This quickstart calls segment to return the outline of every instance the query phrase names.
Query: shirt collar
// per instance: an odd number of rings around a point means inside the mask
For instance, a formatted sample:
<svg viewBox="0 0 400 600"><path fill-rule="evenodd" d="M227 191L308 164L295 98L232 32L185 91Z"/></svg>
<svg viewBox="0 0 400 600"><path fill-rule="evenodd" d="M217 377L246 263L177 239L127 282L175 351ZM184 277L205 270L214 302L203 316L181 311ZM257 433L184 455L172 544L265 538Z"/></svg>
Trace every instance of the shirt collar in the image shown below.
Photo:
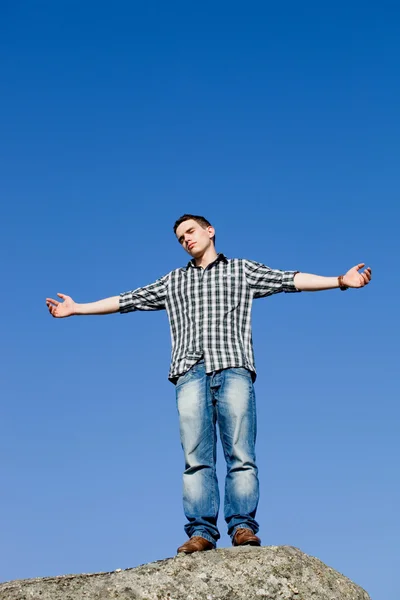
<svg viewBox="0 0 400 600"><path fill-rule="evenodd" d="M223 253L218 253L217 257L213 262L208 265L208 267L210 267L215 264L219 264L217 263L222 262L228 263L228 260ZM197 268L195 263L195 259L193 257L188 263L186 269L187 271L190 267L194 268Z"/></svg>

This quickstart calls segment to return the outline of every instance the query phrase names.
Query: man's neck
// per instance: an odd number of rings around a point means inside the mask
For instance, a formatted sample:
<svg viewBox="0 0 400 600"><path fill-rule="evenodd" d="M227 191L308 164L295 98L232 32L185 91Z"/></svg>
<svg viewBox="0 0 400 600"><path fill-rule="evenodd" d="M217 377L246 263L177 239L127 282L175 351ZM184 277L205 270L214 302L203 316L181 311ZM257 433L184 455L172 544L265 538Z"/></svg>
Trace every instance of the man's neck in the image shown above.
<svg viewBox="0 0 400 600"><path fill-rule="evenodd" d="M205 253L200 257L195 259L195 261L196 267L200 267L204 269L210 264L215 261L218 255L218 253L216 252L214 247L207 249Z"/></svg>

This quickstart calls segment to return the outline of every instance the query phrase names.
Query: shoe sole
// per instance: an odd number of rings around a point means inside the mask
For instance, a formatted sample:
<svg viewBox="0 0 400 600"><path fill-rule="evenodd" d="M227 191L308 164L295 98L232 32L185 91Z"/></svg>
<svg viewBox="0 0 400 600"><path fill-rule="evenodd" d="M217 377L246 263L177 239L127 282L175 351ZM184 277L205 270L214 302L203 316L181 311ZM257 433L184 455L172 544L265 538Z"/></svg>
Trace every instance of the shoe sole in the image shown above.
<svg viewBox="0 0 400 600"><path fill-rule="evenodd" d="M177 550L177 554L190 554L198 552L202 552L209 551L214 549L216 548L205 548L207 549L199 550L188 551L184 550Z"/></svg>
<svg viewBox="0 0 400 600"><path fill-rule="evenodd" d="M235 544L234 547L248 546L252 546L259 547L261 546L261 544L257 542L253 542L249 541L251 542L247 542L240 544Z"/></svg>

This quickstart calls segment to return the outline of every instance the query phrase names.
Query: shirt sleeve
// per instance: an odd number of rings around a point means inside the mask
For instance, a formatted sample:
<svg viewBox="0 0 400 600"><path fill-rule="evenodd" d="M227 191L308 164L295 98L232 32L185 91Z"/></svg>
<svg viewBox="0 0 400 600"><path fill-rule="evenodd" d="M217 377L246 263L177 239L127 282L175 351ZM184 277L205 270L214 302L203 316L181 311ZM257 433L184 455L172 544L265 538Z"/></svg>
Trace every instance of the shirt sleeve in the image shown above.
<svg viewBox="0 0 400 600"><path fill-rule="evenodd" d="M253 291L253 298L259 298L282 292L290 293L295 292L301 292L295 287L294 280L294 275L300 271L286 271L273 269L261 263L249 260L245 260L245 275L248 284Z"/></svg>
<svg viewBox="0 0 400 600"><path fill-rule="evenodd" d="M130 291L121 293L119 299L119 311L121 314L139 310L146 311L153 311L165 309L166 305L167 292L170 275L169 273L149 285Z"/></svg>

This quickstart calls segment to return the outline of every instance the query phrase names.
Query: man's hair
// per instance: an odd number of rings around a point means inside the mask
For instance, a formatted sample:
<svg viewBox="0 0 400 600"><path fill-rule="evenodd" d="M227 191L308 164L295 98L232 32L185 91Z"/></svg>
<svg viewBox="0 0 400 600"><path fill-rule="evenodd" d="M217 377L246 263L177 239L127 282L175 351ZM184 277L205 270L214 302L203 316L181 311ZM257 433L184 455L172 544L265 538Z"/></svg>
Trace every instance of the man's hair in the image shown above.
<svg viewBox="0 0 400 600"><path fill-rule="evenodd" d="M187 214L185 214L182 216L175 222L174 227L174 232L176 235L176 231L179 226L179 225L188 220L193 220L200 224L205 230L208 226L212 226L211 224L205 217L197 215ZM215 246L215 241L216 237L215 234L212 239Z"/></svg>

